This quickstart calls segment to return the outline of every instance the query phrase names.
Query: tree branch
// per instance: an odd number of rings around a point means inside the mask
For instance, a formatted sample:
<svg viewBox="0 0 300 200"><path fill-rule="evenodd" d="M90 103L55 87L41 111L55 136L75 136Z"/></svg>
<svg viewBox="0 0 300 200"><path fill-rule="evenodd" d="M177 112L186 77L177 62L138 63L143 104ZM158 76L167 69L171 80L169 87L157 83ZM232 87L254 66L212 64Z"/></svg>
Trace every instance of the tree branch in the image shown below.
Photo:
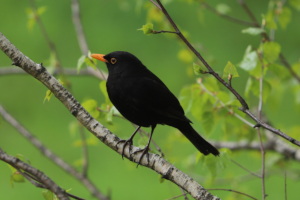
<svg viewBox="0 0 300 200"><path fill-rule="evenodd" d="M211 67L201 55L192 45L185 37L179 29L176 24L162 4L160 0L156 0L161 10L166 17L169 22L174 29L176 33L179 37L196 56L203 64L207 69L209 74L213 75L218 81L222 84L238 99L242 106L243 107L239 109L253 119L257 124L255 127L262 127L282 137L292 143L298 146L300 146L300 141L297 140L289 136L277 129L276 129L269 125L263 122L257 117L252 113L250 111L247 103L246 102L236 90L228 83L219 76Z"/></svg>
<svg viewBox="0 0 300 200"><path fill-rule="evenodd" d="M26 163L25 163L17 158L14 157L7 154L1 149L0 150L0 159L7 163L18 170L22 170L34 177L35 179L44 185L47 189L51 191L61 200L69 200L68 194L62 189L53 181L42 172Z"/></svg>
<svg viewBox="0 0 300 200"><path fill-rule="evenodd" d="M109 198L102 194L94 184L86 177L84 173L79 172L54 153L49 149L46 146L24 127L14 118L0 105L0 114L3 118L6 121L12 126L24 137L34 146L45 156L54 163L66 172L74 177L86 187L93 196L100 200L108 200Z"/></svg>
<svg viewBox="0 0 300 200"><path fill-rule="evenodd" d="M5 54L13 61L14 65L18 66L41 82L55 95L57 99L61 101L74 117L101 141L115 151L121 154L124 143L118 143L120 139L92 117L79 103L72 95L69 91L64 88L53 76L51 76L43 66L34 62L22 53L13 45L10 42L1 32L0 34L0 47ZM174 183L182 188L190 194L196 199L201 200L219 200L219 198L211 194L193 179L181 171L158 155L150 153L148 153L143 158L140 163L142 165L149 168L162 175L162 177ZM138 152L139 148L131 145L127 145L123 156L138 164L142 152Z"/></svg>

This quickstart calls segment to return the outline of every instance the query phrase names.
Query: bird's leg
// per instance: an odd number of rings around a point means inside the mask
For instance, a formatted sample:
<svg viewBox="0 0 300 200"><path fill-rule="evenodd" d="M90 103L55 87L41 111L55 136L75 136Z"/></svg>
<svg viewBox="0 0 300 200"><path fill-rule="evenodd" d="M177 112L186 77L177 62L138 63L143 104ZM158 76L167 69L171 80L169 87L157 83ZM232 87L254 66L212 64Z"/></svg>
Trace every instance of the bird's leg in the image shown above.
<svg viewBox="0 0 300 200"><path fill-rule="evenodd" d="M132 145L132 142L134 137L138 131L141 127L142 126L138 126L136 130L134 132L130 137L129 139L125 140L121 140L117 142L117 146L120 142L124 142L123 148L122 151L122 159L124 159L124 152L127 145L127 144Z"/></svg>
<svg viewBox="0 0 300 200"><path fill-rule="evenodd" d="M149 140L145 148L137 151L133 153L141 152L142 152L142 153L138 162L137 167L139 166L142 159L147 152L148 154L150 144L151 142L152 137L154 130L156 126L157 125L152 125L151 127L151 131ZM148 161L148 163L150 162L149 159L149 157L147 157Z"/></svg>

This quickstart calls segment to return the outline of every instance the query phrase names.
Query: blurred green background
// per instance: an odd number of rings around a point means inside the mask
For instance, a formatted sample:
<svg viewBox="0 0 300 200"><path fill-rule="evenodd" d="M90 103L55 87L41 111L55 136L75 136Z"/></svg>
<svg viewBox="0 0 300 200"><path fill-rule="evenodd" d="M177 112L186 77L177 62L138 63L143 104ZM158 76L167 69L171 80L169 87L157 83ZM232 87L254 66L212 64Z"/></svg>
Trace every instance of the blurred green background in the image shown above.
<svg viewBox="0 0 300 200"><path fill-rule="evenodd" d="M128 51L140 58L147 67L161 78L176 96L179 96L181 89L195 82L192 62L185 62L177 57L186 47L173 36L160 34L154 35L145 35L138 29L148 22L151 4L146 1L104 0L80 0L81 18L90 51L94 53L107 53L118 50ZM47 91L44 86L29 75L0 75L0 104L6 109L49 148L80 171L82 152L79 133L70 129L76 122L74 118L60 102L53 98L48 102L43 102ZM227 21L203 8L198 1L167 1L166 7L180 28L187 32L189 40L195 45L218 73L222 74L223 68L229 60L236 65L242 60L246 47L250 45L257 49L262 38L240 33L244 26ZM161 182L160 176L152 171L143 167L138 167L114 152L100 142L94 139L94 144L89 146L89 168L88 175L104 194L111 195L112 199L168 199L181 194L180 189L168 181ZM223 157L224 165L214 174L204 165L195 161L198 155L193 146L182 137L178 131L170 127L158 126L153 137L166 155L166 159L194 178L207 188L229 188L244 192L261 199L261 181ZM49 66L50 50L37 24L28 29L28 11L31 7L29 1L12 0L8 1L0 0L0 30L17 48L34 61ZM55 43L62 66L68 68L76 68L78 60L81 56L71 15L71 1L38 0L35 5L46 9L41 18L51 39ZM93 199L85 188L77 181L46 159L8 124L1 118L0 125L0 147L10 155L20 154L34 166L44 172L64 189L71 189L70 193L86 199ZM296 130L294 136L298 136L299 106L294 107L295 95L290 95L291 89L281 89L277 96L274 91L274 103L270 100L264 108L269 120L277 127L284 131ZM272 166L272 160L267 160L267 172L266 189L270 199L284 199L284 171L289 170L287 181L288 199L296 199L299 186L299 163L287 160L282 168ZM36 188L28 182L21 184L10 182L11 171L5 163L0 162L0 190L1 198L10 200L21 199L26 195L26 199L42 199L41 189ZM286 30L279 29L276 33L276 39L289 62L293 63L299 61L300 29L299 23L300 13L291 7L293 13L291 21ZM83 102L88 99L96 99L100 106L105 100L99 89L99 80L90 76L70 76L71 92L79 102ZM251 171L260 172L260 152L241 151L230 154L230 158L236 160ZM130 123L118 118L113 119L113 123L108 123L103 117L100 122L124 140L135 130ZM213 0L208 3L213 6L225 2L231 9L229 15L242 19L248 20L247 15L235 1L221 1ZM269 1L246 1L259 20L267 12ZM240 77L234 80L234 87L243 95L249 74L238 68ZM216 129L205 136L208 140L224 140L230 137L230 132L222 133L220 129ZM210 191L224 199L246 199L248 198L228 192ZM11 60L0 52L0 67L11 67ZM188 112L188 117L192 119L197 130L203 130L203 125ZM280 156L270 152L267 158L278 160ZM249 98L250 107L255 107L257 103L254 98ZM98 62L98 67L106 71L105 65ZM92 141L92 135L86 131L86 137ZM137 137L134 144L139 145L141 138ZM241 122L236 126L243 126ZM157 31L160 27L154 26Z"/></svg>

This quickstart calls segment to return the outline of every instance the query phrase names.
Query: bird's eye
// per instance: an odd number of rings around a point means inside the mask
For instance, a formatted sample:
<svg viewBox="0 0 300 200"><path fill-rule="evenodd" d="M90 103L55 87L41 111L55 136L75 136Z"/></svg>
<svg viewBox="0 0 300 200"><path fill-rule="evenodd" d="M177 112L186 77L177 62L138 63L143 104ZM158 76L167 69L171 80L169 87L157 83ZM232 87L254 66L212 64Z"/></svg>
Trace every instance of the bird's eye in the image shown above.
<svg viewBox="0 0 300 200"><path fill-rule="evenodd" d="M115 58L111 58L110 60L111 64L115 64L117 61L117 59Z"/></svg>

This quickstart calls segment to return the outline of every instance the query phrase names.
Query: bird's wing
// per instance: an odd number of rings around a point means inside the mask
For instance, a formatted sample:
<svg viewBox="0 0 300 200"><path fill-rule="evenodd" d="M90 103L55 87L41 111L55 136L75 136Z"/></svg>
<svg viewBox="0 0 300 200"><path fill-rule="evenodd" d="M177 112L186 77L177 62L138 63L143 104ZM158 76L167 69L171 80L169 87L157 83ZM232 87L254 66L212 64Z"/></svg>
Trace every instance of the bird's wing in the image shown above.
<svg viewBox="0 0 300 200"><path fill-rule="evenodd" d="M134 98L136 102L134 104L138 107L137 109L143 110L151 116L155 116L160 123L164 123L168 124L170 119L172 121L176 120L191 122L184 116L184 111L181 106L178 100L175 96L167 87L162 81L153 74L153 76L149 76L149 74L146 76L141 76L136 79L135 83L140 85L136 87L132 87L131 91Z"/></svg>

